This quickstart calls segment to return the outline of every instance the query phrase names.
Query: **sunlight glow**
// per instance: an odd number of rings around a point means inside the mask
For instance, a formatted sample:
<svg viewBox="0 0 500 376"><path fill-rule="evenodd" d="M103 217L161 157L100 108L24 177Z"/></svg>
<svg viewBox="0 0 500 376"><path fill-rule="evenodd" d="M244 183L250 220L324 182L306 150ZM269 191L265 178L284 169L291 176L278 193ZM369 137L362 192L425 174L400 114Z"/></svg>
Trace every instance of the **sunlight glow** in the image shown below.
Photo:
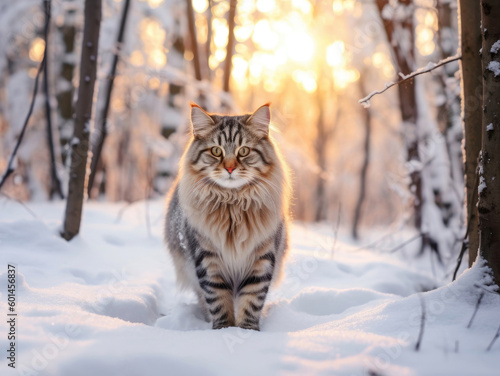
<svg viewBox="0 0 500 376"><path fill-rule="evenodd" d="M31 46L29 52L29 56L32 61L38 62L42 61L44 53L45 47L45 43L43 39L37 37L32 41Z"/></svg>
<svg viewBox="0 0 500 376"><path fill-rule="evenodd" d="M335 86L339 89L343 89L347 87L347 85L358 80L360 76L359 72L357 70L353 69L334 69L333 74Z"/></svg>
<svg viewBox="0 0 500 376"><path fill-rule="evenodd" d="M260 20L255 26L253 34L252 39L260 48L267 50L272 50L277 47L278 41L278 35L272 30L270 25L267 20Z"/></svg>
<svg viewBox="0 0 500 376"><path fill-rule="evenodd" d="M434 38L434 34L433 30L423 25L418 25L416 28L416 44L419 51L423 56L427 56L432 54L434 52L435 48Z"/></svg>
<svg viewBox="0 0 500 376"><path fill-rule="evenodd" d="M237 80L243 80L246 76L248 69L248 65L249 65L245 59L240 55L234 55L232 59L232 73L233 77Z"/></svg>
<svg viewBox="0 0 500 376"><path fill-rule="evenodd" d="M223 48L227 45L228 37L229 31L228 33L228 28L227 21L224 19L214 18L212 23L214 32L214 42L215 46L219 48Z"/></svg>
<svg viewBox="0 0 500 376"><path fill-rule="evenodd" d="M164 0L147 0L149 5L150 5L150 7L154 9L155 8L156 8L163 3Z"/></svg>
<svg viewBox="0 0 500 376"><path fill-rule="evenodd" d="M246 25L236 26L234 30L235 37L238 42L242 43L249 39L252 34L254 28L253 24L248 24Z"/></svg>
<svg viewBox="0 0 500 376"><path fill-rule="evenodd" d="M255 1L253 0L239 0L237 3L237 14L250 14L254 12L255 10Z"/></svg>
<svg viewBox="0 0 500 376"><path fill-rule="evenodd" d="M144 65L144 57L141 51L140 50L137 50L133 51L130 57L130 61L132 65L139 67Z"/></svg>
<svg viewBox="0 0 500 376"><path fill-rule="evenodd" d="M193 0L192 2L194 10L199 13L204 13L208 8L209 4L208 0Z"/></svg>
<svg viewBox="0 0 500 376"><path fill-rule="evenodd" d="M276 5L275 2L275 0L257 0L257 10L263 13L268 13L274 10Z"/></svg>
<svg viewBox="0 0 500 376"><path fill-rule="evenodd" d="M357 2L354 0L334 0L332 4L333 11L335 15L339 15L343 13L345 11L353 11Z"/></svg>
<svg viewBox="0 0 500 376"><path fill-rule="evenodd" d="M308 1L310 0L292 0L292 6L304 14L310 14L312 10L312 7L310 2Z"/></svg>
<svg viewBox="0 0 500 376"><path fill-rule="evenodd" d="M345 64L344 55L345 47L343 42L341 41L337 41L327 47L327 63L332 67L339 67Z"/></svg>
<svg viewBox="0 0 500 376"><path fill-rule="evenodd" d="M292 75L293 80L298 83L301 84L305 91L309 93L315 92L317 88L317 79L316 74L314 71L310 70L305 71L303 70L295 70Z"/></svg>
<svg viewBox="0 0 500 376"><path fill-rule="evenodd" d="M150 67L157 68L163 67L167 61L164 45L166 33L157 21L152 19L144 19L140 25L141 38L144 44L144 49L148 56L147 62ZM139 63L139 59L135 61Z"/></svg>
<svg viewBox="0 0 500 376"><path fill-rule="evenodd" d="M293 61L299 63L307 63L311 61L313 57L314 53L314 40L310 35L305 32L297 31L292 31L285 41L285 45L289 58Z"/></svg>

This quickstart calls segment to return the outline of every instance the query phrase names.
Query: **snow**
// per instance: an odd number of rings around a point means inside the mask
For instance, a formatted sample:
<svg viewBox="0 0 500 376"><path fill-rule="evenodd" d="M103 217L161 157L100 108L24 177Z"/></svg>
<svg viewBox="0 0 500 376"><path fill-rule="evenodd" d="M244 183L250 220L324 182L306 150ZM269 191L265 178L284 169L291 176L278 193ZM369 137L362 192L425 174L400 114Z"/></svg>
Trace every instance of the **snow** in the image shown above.
<svg viewBox="0 0 500 376"><path fill-rule="evenodd" d="M500 76L500 62L496 61L490 61L490 62L488 65L487 69L494 73L494 75L495 77Z"/></svg>
<svg viewBox="0 0 500 376"><path fill-rule="evenodd" d="M490 50L491 53L493 54L497 54L500 50L500 40L497 40L492 46Z"/></svg>
<svg viewBox="0 0 500 376"><path fill-rule="evenodd" d="M492 293L491 280L484 276L482 263L477 263L454 281L429 292L442 282L433 275L427 258L414 258L415 249L404 248L395 253L365 250L345 237L333 238L333 226L294 224L291 229L291 249L282 283L271 291L261 323L261 332L230 328L215 331L205 322L192 294L178 291L175 286L174 269L162 242L163 201L131 204L86 203L81 235L67 243L58 234L64 210L64 203L28 203L36 219L22 206L12 201L0 201L0 311L5 313L7 264L16 264L18 328L16 371L7 368L5 356L0 361L2 375L20 374L41 375L221 375L285 374L290 375L498 375L500 342L495 343L490 351L486 351L499 325L500 296ZM421 297L425 303L426 318L420 351L414 351L421 324ZM485 294L472 325L467 328L482 290ZM404 230L393 239L397 245L410 236ZM8 349L6 335L1 335L0 342L1 351ZM0 332L7 333L6 319L1 321Z"/></svg>
<svg viewBox="0 0 500 376"><path fill-rule="evenodd" d="M478 192L481 193L487 188L487 185L485 180L483 176L480 176L479 179Z"/></svg>
<svg viewBox="0 0 500 376"><path fill-rule="evenodd" d="M493 131L494 129L493 123L491 123L487 125L486 130L487 131Z"/></svg>

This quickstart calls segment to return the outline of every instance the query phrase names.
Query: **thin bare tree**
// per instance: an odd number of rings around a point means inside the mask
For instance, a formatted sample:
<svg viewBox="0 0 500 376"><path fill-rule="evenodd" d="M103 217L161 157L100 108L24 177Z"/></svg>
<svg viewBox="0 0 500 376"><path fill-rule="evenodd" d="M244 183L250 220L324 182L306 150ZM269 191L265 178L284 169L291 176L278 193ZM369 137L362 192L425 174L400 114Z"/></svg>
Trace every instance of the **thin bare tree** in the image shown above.
<svg viewBox="0 0 500 376"><path fill-rule="evenodd" d="M101 111L96 114L95 130L98 136L94 145L92 145L92 157L90 173L88 183L88 195L90 199L93 185L102 151L108 130L108 117L116 72L120 54L123 45L125 30L130 4L130 0L125 0L123 6L119 29L111 66L111 69L107 77L106 82L104 98L104 104Z"/></svg>
<svg viewBox="0 0 500 376"><path fill-rule="evenodd" d="M193 10L192 0L186 0L188 24L189 34L190 48L193 54L193 59L195 78L200 81L203 79L201 67L200 55L199 50L196 33L195 19L194 8Z"/></svg>
<svg viewBox="0 0 500 376"><path fill-rule="evenodd" d="M398 85L398 95L400 111L404 128L406 147L406 157L409 165L413 166L409 174L409 190L413 196L414 225L421 237L421 255L427 248L435 253L437 258L441 261L438 239L435 239L429 230L424 217L424 206L433 204L424 192L423 178L424 174L422 163L421 148L421 140L425 137L418 125L420 115L416 92L415 80L410 76L415 67L414 34L415 34L413 18L413 0L398 0L394 2L387 0L375 0L395 62L396 69L403 75L411 77ZM386 16L385 7L398 7L406 17L392 19Z"/></svg>
<svg viewBox="0 0 500 376"><path fill-rule="evenodd" d="M230 88L230 81L232 66L232 61L233 53L235 45L235 37L234 32L237 1L235 0L230 0L230 6L228 16L228 39L227 44L226 55L224 65L223 88L224 92L229 92Z"/></svg>
<svg viewBox="0 0 500 376"><path fill-rule="evenodd" d="M364 135L363 150L364 152L363 157L363 161L360 172L360 182L358 197L355 209L352 230L352 235L354 239L359 239L359 224L361 219L362 209L366 194L367 176L370 159L371 131L371 112L369 108L363 108L363 119ZM361 94L363 97L367 95L363 75L360 76L359 83L359 87Z"/></svg>
<svg viewBox="0 0 500 376"><path fill-rule="evenodd" d="M44 56L45 63L43 73L43 87L45 99L45 111L47 126L47 139L49 148L51 184L49 194L50 199L56 194L61 198L64 198L60 179L57 171L55 150L54 143L53 126L52 117L51 98L49 84L50 74L49 74L48 47L50 43L50 33L51 11L51 0L44 0L45 23L44 32L45 45Z"/></svg>
<svg viewBox="0 0 500 376"><path fill-rule="evenodd" d="M79 233L81 221L83 204L85 198L87 175L90 127L97 67L98 47L102 7L101 0L86 0L84 12L84 26L80 65L80 76L78 92L78 100L76 105L74 130L73 137L70 142L72 147L68 194L62 236L65 240L70 240Z"/></svg>
<svg viewBox="0 0 500 376"><path fill-rule="evenodd" d="M500 283L500 156L499 152L500 148L500 21L500 5L497 0L481 0L481 29L483 34L482 49L483 95L482 142L482 150L480 160L480 171L478 192L479 196L478 206L479 218L479 253L485 259L492 270L496 283Z"/></svg>

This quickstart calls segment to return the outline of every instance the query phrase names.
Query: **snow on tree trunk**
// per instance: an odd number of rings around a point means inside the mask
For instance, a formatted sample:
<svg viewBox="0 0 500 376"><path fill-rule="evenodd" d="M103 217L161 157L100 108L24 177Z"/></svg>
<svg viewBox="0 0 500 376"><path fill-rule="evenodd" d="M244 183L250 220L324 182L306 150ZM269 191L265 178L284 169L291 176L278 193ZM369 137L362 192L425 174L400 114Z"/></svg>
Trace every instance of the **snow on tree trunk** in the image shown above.
<svg viewBox="0 0 500 376"><path fill-rule="evenodd" d="M98 47L101 18L101 0L86 0L84 13L85 17L80 67L80 76L78 92L78 100L76 106L73 137L70 142L71 146L71 160L68 195L62 236L67 240L70 240L79 233L80 227L83 203L86 191L87 170L89 145L90 125L94 95L94 89L96 78Z"/></svg>
<svg viewBox="0 0 500 376"><path fill-rule="evenodd" d="M489 266L493 271L496 283L500 283L500 153L500 72L500 5L497 0L481 0L481 21L483 37L482 48L483 92L482 146L478 192L479 196L478 210L479 214L479 232L480 242L479 251L481 256L487 261Z"/></svg>
<svg viewBox="0 0 500 376"><path fill-rule="evenodd" d="M430 237L424 222L424 207L428 196L423 194L422 169L423 168L420 153L419 142L423 135L418 128L419 112L416 94L415 78L397 86L398 90L399 103L406 143L407 158L410 178L409 189L413 197L414 222L415 228L422 234L422 250L430 245L436 251L436 241ZM412 0L398 0L395 4L387 0L375 0L380 14L388 41L394 56L397 70L405 76L411 74L415 67L413 11Z"/></svg>
<svg viewBox="0 0 500 376"><path fill-rule="evenodd" d="M75 51L76 22L79 6L75 0L65 0L61 3L63 10L62 15L63 23L58 29L60 35L59 38L62 45L62 49L60 57L61 64L58 70L59 76L56 89L57 93L56 97L58 104L58 125L63 164L68 165L67 160L69 153L69 142L71 138L74 124L73 114L74 110L73 100L74 90L73 82L76 64Z"/></svg>
<svg viewBox="0 0 500 376"><path fill-rule="evenodd" d="M481 145L482 94L482 72L480 54L481 44L480 15L480 6L478 0L459 0L460 44L462 56L460 63L461 70L462 114L464 133L464 147L465 191L467 216L469 229L468 239L469 247L469 267L475 261L479 247L478 219L477 206L477 181L476 176L477 162Z"/></svg>

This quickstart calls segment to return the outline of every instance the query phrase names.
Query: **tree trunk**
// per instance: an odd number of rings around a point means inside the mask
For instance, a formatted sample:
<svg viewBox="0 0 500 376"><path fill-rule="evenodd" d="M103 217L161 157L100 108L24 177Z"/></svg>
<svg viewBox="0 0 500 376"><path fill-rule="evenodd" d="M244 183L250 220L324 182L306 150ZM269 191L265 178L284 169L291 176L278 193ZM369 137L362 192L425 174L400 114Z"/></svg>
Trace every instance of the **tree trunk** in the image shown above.
<svg viewBox="0 0 500 376"><path fill-rule="evenodd" d="M45 61L43 75L43 84L45 100L45 110L47 125L47 137L50 159L50 167L51 183L49 195L51 200L56 193L61 199L64 198L60 179L57 172L55 150L53 136L52 111L50 100L51 99L49 87L49 70L48 51L50 30L51 10L51 4L50 0L44 0L45 22L44 38L46 43L44 54Z"/></svg>
<svg viewBox="0 0 500 376"><path fill-rule="evenodd" d="M364 145L364 155L362 167L360 173L360 185L357 203L356 202L352 231L352 235L355 240L359 239L358 229L361 217L361 210L365 199L366 191L367 174L369 165L370 157L371 122L371 113L369 108L364 108L363 110L365 134ZM361 95L364 98L367 94L364 86L363 77L361 77L359 83Z"/></svg>
<svg viewBox="0 0 500 376"><path fill-rule="evenodd" d="M420 234L421 240L420 255L427 249L435 254L439 262L442 262L440 247L448 247L448 244L444 244L440 232L442 228L437 228L432 225L432 213L440 200L444 189L449 189L449 186L445 187L438 185L433 181L432 176L441 173L442 163L434 161L432 157L429 161L422 161L421 149L426 152L425 141L432 138L433 129L426 124L419 124L419 118L422 114L417 102L417 88L413 78L398 86L399 105L401 113L406 144L407 158L409 169L409 190L413 197L414 225ZM400 0L396 1L382 0L375 0L380 14L388 41L393 53L397 70L404 75L409 75L415 69L414 40L414 32L413 15L415 6L412 0ZM447 219L442 215L443 226L447 225ZM387 14L394 14L396 18L392 19ZM400 15L406 15L403 19ZM390 8L388 13L386 7Z"/></svg>
<svg viewBox="0 0 500 376"><path fill-rule="evenodd" d="M481 48L480 5L477 0L459 0L460 45L462 54L462 58L460 62L461 78L462 115L464 130L464 150L465 190L467 217L469 230L468 238L469 260L469 267L475 261L479 247L478 219L477 206L477 179L475 178L478 158L481 147L482 101L482 70L479 52Z"/></svg>
<svg viewBox="0 0 500 376"><path fill-rule="evenodd" d="M114 82L120 53L122 48L126 23L130 4L130 0L125 0L123 7L117 40L115 47L115 51L113 55L113 60L111 66L111 70L107 78L105 93L105 100L102 112L96 115L95 129L98 133L98 137L93 148L90 173L88 184L88 195L90 198L95 176L108 129L107 122Z"/></svg>
<svg viewBox="0 0 500 376"><path fill-rule="evenodd" d="M230 81L232 66L232 59L235 42L234 30L235 24L235 20L237 1L235 0L230 0L230 6L228 18L228 36L227 49L224 67L223 88L224 92L229 92L230 88Z"/></svg>
<svg viewBox="0 0 500 376"><path fill-rule="evenodd" d="M483 88L482 150L480 164L479 191L479 201L478 205L479 219L480 255L485 259L492 270L496 283L500 283L500 153L500 72L500 5L497 0L481 0L481 22L483 34L482 51Z"/></svg>
<svg viewBox="0 0 500 376"><path fill-rule="evenodd" d="M389 6L389 0L375 0L382 20L387 38L392 50L396 63L396 68L404 75L410 74L414 68L414 36L413 19L411 14L398 25L401 30L396 30L395 21L382 16L385 7ZM410 164L420 165L419 145L419 136L417 126L418 112L416 98L414 78L398 86L398 93L400 110L402 118L406 140L407 159ZM411 170L409 189L413 195L414 223L416 229L421 232L422 230L422 213L423 203L421 171L418 167ZM402 30L406 32L407 37L410 38L409 46L399 46L397 41L394 38L396 32L401 32ZM399 0L397 6L406 7L411 6L412 1L408 0Z"/></svg>
<svg viewBox="0 0 500 376"><path fill-rule="evenodd" d="M210 62L211 50L211 45L213 33L212 23L213 21L213 14L212 10L213 4L213 0L208 1L209 5L207 11L207 39L205 47L206 61L207 77L208 81L211 81L212 77L212 73L209 62Z"/></svg>
<svg viewBox="0 0 500 376"><path fill-rule="evenodd" d="M326 195L326 182L325 178L326 174L326 153L327 149L326 147L328 136L326 131L325 118L324 112L325 112L324 100L321 89L318 87L317 92L318 116L316 130L317 131L315 143L316 159L318 170L318 174L315 197L316 206L315 211L315 221L318 222L326 219L327 207L328 205Z"/></svg>
<svg viewBox="0 0 500 376"><path fill-rule="evenodd" d="M439 83L441 91L440 95L445 99L437 107L437 116L439 128L445 137L446 145L446 149L450 165L450 179L454 187L464 187L464 176L462 146L463 132L460 116L460 95L455 91L455 87L450 87L449 81L455 82L454 76L456 72L458 63L454 63L445 65L436 76ZM456 18L452 5L448 0L439 0L437 5L438 17L438 29L437 38L441 59L445 59L455 55L458 47L458 31L454 22ZM462 207L462 196L457 190L458 196L459 206ZM463 223L463 214L459 223ZM460 210L460 208L454 208L454 210Z"/></svg>
<svg viewBox="0 0 500 376"><path fill-rule="evenodd" d="M192 0L186 0L187 8L187 13L189 33L190 47L193 54L193 61L194 65L195 77L197 80L201 81L203 77L201 70L200 56L196 34L195 18L194 11L192 4Z"/></svg>
<svg viewBox="0 0 500 376"><path fill-rule="evenodd" d="M61 64L57 86L63 89L56 95L58 106L59 115L58 120L58 125L61 150L61 156L64 166L69 165L67 158L69 154L66 149L72 134L74 123L73 115L74 111L73 98L74 89L73 82L76 60L74 57L75 51L75 42L76 28L75 26L77 14L73 0L65 0L63 3L65 9L64 14L64 23L59 29L64 48L63 55L61 58Z"/></svg>
<svg viewBox="0 0 500 376"><path fill-rule="evenodd" d="M72 150L71 157L70 176L68 194L64 223L64 227L62 235L66 240L70 240L79 233L81 220L83 203L85 195L86 176L88 157L90 126L96 77L99 34L101 19L101 0L85 0L84 27L80 67L80 75L78 93L78 99L76 107L74 131L71 143Z"/></svg>

